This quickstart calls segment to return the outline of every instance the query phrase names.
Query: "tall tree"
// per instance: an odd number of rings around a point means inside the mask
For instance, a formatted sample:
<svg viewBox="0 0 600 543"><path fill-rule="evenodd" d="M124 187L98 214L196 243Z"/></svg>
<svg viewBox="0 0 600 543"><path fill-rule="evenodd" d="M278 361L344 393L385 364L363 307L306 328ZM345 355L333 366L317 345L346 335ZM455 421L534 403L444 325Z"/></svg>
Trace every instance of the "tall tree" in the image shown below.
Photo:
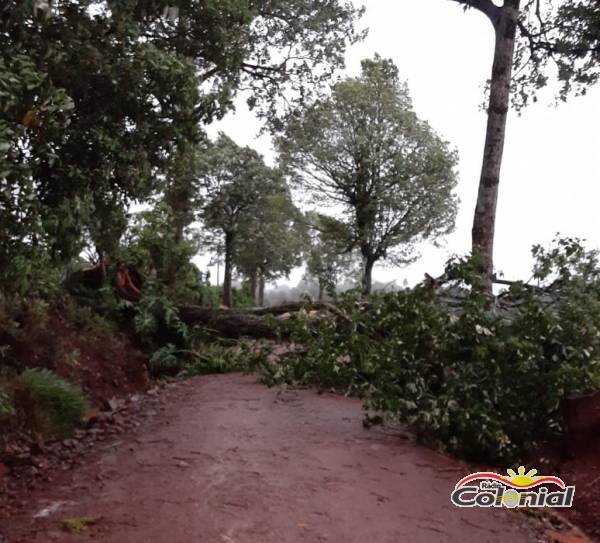
<svg viewBox="0 0 600 543"><path fill-rule="evenodd" d="M266 200L280 189L279 177L276 171L266 166L261 156L251 148L239 146L224 134L220 134L215 143L210 146L201 159L198 171L199 181L204 202L201 217L206 228L216 236L210 242L213 247L223 247L225 266L223 288L223 304L229 308L232 303L232 283L234 263L234 252L242 225L260 211Z"/></svg>
<svg viewBox="0 0 600 543"><path fill-rule="evenodd" d="M357 246L363 258L363 293L368 294L371 289L373 267L377 261L385 260L398 264L406 262L416 242L445 234L453 227L457 208L457 200L453 193L456 182L455 170L456 156L426 122L419 120L413 110L406 85L400 82L397 69L393 62L376 57L362 62L362 74L356 78L349 78L335 85L329 98L319 100L309 106L290 122L284 135L277 140L283 162L314 195L321 205L326 204L341 206L348 232L348 250Z"/></svg>
<svg viewBox="0 0 600 543"><path fill-rule="evenodd" d="M506 131L506 124L512 89L516 107L522 107L535 97L535 91L547 84L549 80L546 70L549 63L556 64L558 79L561 84L560 97L565 99L570 92L584 93L586 88L600 78L600 6L596 0L504 0L501 6L490 0L451 0L478 10L492 23L495 35L494 57L489 89L488 121L479 189L472 230L473 251L479 253L481 260L481 287L489 293L493 275L493 253L495 221L501 168Z"/></svg>
<svg viewBox="0 0 600 543"><path fill-rule="evenodd" d="M282 176L280 176L277 191L265 198L254 214L245 221L241 229L239 243L237 244L234 258L237 269L249 279L252 297L260 306L264 305L265 283L284 277L288 277L294 267L301 265L302 257L308 241L306 227L303 215L293 203L290 192Z"/></svg>

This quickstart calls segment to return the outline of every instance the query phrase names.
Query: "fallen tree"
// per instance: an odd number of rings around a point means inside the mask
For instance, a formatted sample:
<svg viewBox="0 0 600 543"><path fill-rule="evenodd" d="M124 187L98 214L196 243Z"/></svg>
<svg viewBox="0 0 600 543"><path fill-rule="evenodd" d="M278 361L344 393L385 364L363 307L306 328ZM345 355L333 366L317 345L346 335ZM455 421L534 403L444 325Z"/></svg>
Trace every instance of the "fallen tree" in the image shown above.
<svg viewBox="0 0 600 543"><path fill-rule="evenodd" d="M331 303L294 302L271 307L242 310L196 306L180 306L179 315L182 321L189 325L202 325L223 337L233 338L248 337L270 339L286 337L288 333L286 321L301 311L308 313L328 313L348 323L351 319Z"/></svg>

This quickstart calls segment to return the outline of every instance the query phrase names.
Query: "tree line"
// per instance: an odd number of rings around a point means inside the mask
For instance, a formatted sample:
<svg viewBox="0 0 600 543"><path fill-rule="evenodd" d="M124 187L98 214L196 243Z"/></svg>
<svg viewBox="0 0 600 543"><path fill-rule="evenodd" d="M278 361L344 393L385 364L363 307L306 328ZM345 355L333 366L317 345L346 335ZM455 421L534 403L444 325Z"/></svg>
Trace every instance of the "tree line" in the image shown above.
<svg viewBox="0 0 600 543"><path fill-rule="evenodd" d="M129 0L8 0L0 9L0 287L4 293L42 293L62 278L65 268L88 249L98 263L136 261L146 274L183 297L204 280L190 261L201 246L223 252L225 261L223 304L232 305L231 286L234 268L247 279L256 298L267 282L286 274L303 259L325 293L350 267L359 266L363 293L370 293L373 267L379 262L406 263L413 257L415 243L451 232L456 214L457 152L413 111L409 93L392 61L377 56L363 61L361 74L331 83L333 74L343 66L345 49L365 36L357 25L363 10L341 0L230 0ZM536 90L548 83L553 62L562 97L582 92L599 78L600 9L594 0L506 0L501 7L490 0L451 0L487 15L495 32L496 44L489 96L487 137L473 230L473 250L481 254L481 287L489 290L493 273L493 234L506 120L511 101L519 108L534 100ZM260 155L223 134L213 142L205 135L206 126L227 114L240 90L247 90L248 104L273 132L279 159L276 167L268 167ZM291 197L296 189L309 193L317 207L313 213L301 213ZM144 210L132 215L135 204L143 204Z"/></svg>

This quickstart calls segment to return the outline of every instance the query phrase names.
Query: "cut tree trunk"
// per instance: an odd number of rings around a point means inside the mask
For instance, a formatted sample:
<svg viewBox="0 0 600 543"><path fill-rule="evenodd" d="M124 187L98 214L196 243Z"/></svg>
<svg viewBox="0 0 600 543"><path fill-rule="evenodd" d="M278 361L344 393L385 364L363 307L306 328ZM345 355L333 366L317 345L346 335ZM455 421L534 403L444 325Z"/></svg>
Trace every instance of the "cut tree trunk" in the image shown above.
<svg viewBox="0 0 600 543"><path fill-rule="evenodd" d="M256 338L272 339L285 338L288 332L285 320L278 320L274 318L285 314L292 314L301 311L320 311L330 313L339 320L345 322L350 322L350 318L332 304L326 303L315 303L295 302L277 306L245 310L232 310L195 306L183 306L179 308L179 316L187 325L203 325L212 330L220 336L231 338L249 337Z"/></svg>
<svg viewBox="0 0 600 543"><path fill-rule="evenodd" d="M510 102L510 89L515 47L515 41L521 0L505 0L498 23L495 28L495 47L491 81L485 147L477 201L472 228L472 247L474 253L478 253L481 259L481 289L487 292L492 291L494 234L499 182L506 132L506 125Z"/></svg>
<svg viewBox="0 0 600 543"><path fill-rule="evenodd" d="M276 339L285 335L284 322L280 323L260 315L255 315L249 312L194 306L184 306L179 309L180 318L188 325L204 325L221 337L234 338L249 337L253 338Z"/></svg>

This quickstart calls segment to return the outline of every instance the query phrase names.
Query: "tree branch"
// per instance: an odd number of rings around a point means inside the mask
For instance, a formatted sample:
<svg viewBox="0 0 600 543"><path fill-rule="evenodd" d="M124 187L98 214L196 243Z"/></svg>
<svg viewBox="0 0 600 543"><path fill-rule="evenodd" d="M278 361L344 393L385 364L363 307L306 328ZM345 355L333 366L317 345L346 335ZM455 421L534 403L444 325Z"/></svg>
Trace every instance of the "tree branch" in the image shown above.
<svg viewBox="0 0 600 543"><path fill-rule="evenodd" d="M490 0L451 0L469 8L474 8L476 9L488 17L494 27L497 28L499 24L501 13L501 8L497 6Z"/></svg>

